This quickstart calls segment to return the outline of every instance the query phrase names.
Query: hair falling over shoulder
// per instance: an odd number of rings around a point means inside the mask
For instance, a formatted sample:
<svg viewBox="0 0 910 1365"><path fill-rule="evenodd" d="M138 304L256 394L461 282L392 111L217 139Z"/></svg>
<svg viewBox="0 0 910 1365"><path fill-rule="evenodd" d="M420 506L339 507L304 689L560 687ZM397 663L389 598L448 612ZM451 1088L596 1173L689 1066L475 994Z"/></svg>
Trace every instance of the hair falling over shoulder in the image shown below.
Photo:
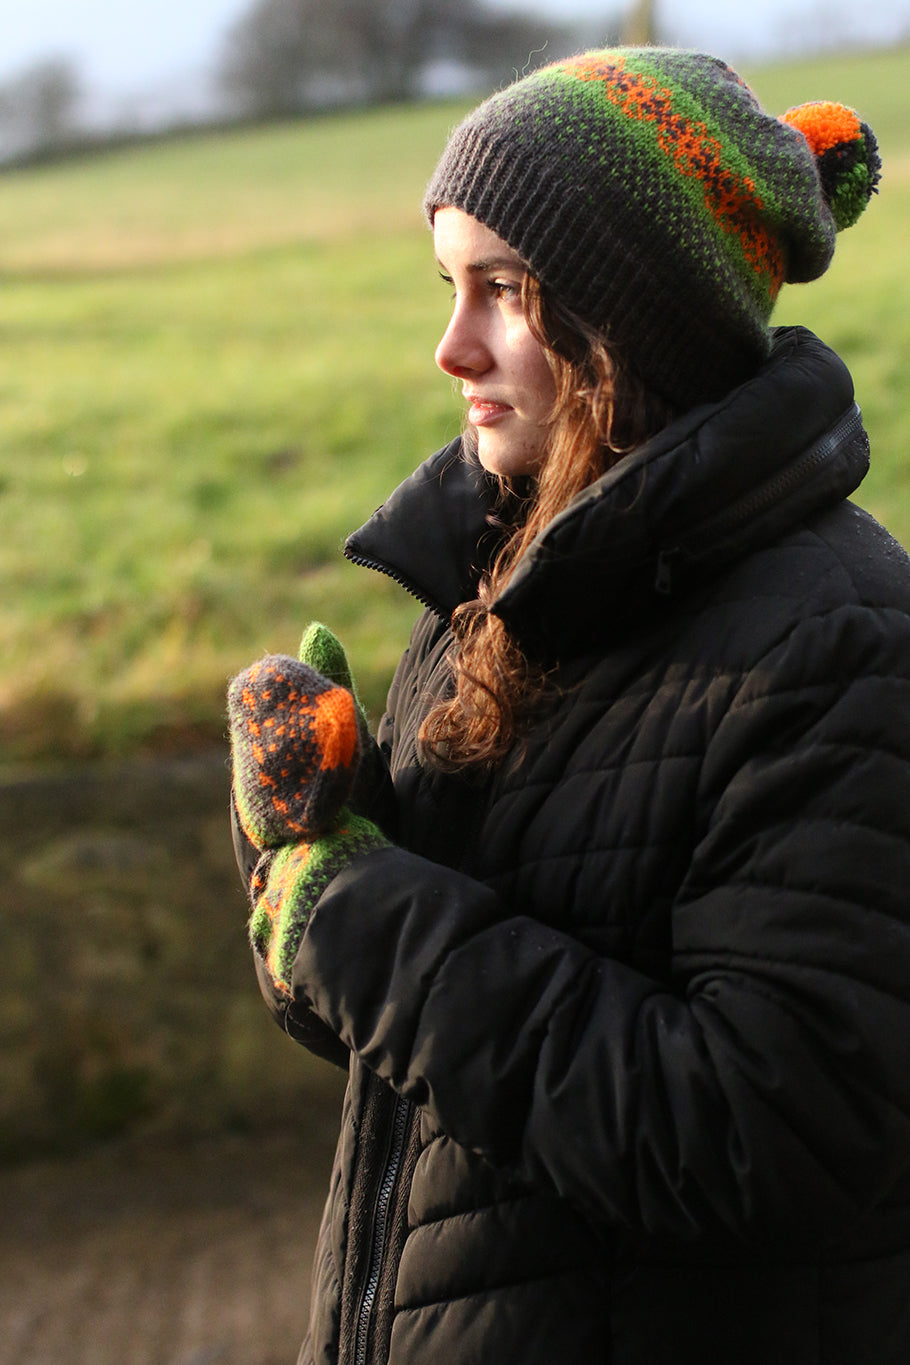
<svg viewBox="0 0 910 1365"><path fill-rule="evenodd" d="M532 541L580 493L620 459L666 426L676 414L666 401L645 389L636 376L626 371L600 335L550 299L530 273L524 280L523 303L531 330L544 347L556 385L546 460L527 495L503 480L501 511L510 530L493 564L479 584L477 599L457 607L452 619L456 640L451 659L455 680L454 694L433 706L419 732L424 751L434 766L446 771L495 767L512 749L535 718L545 711L558 690L550 671L524 656L502 621L489 610Z"/></svg>

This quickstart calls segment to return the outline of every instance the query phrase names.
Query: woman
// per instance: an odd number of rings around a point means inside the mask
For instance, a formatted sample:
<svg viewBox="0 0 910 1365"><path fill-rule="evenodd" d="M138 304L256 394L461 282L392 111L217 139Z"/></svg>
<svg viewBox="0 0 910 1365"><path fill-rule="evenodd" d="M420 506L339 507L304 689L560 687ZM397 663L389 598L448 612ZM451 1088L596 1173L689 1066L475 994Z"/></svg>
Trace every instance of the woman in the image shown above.
<svg viewBox="0 0 910 1365"><path fill-rule="evenodd" d="M426 604L391 688L377 748L365 735L340 647L314 626L297 662L273 655L239 677L230 693L240 854L251 880L253 941L263 991L288 1032L351 1068L340 1143L316 1261L311 1327L300 1361L684 1364L691 1362L906 1362L910 1340L910 563L884 530L846 500L866 472L867 444L846 367L806 330L767 327L780 284L823 273L838 229L858 217L878 179L872 133L841 106L806 106L773 120L729 68L698 54L652 49L597 52L537 72L487 101L451 136L425 202L454 309L435 358L464 387L469 431L419 469L347 544L349 558L392 574Z"/></svg>

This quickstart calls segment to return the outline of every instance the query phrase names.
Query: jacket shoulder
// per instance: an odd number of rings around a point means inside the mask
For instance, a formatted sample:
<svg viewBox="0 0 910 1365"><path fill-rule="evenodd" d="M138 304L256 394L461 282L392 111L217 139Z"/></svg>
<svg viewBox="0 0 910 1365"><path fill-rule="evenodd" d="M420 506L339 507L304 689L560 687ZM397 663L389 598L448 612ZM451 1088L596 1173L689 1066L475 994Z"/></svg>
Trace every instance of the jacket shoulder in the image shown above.
<svg viewBox="0 0 910 1365"><path fill-rule="evenodd" d="M910 611L910 556L894 537L871 515L851 502L845 502L815 520L812 529L820 544L831 558L831 573L839 566L843 586L851 587L859 604L889 606Z"/></svg>

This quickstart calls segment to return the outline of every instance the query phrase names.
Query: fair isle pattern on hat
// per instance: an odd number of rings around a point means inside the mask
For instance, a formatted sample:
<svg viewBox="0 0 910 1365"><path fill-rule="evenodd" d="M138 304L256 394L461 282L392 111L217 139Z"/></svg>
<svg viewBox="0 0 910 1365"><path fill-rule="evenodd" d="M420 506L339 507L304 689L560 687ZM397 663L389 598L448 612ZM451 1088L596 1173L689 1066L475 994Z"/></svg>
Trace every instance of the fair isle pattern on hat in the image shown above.
<svg viewBox="0 0 910 1365"><path fill-rule="evenodd" d="M813 279L829 266L838 225L810 141L799 126L768 116L738 74L714 57L670 49L644 48L595 51L545 67L488 99L454 131L428 188L425 205L430 222L437 206L457 206L492 229L520 254L545 287L614 345L651 388L682 408L719 396L754 371L769 352L769 318L783 282ZM869 138L853 163L866 169L864 188L856 178L853 189L867 201L878 175L874 139Z"/></svg>
<svg viewBox="0 0 910 1365"><path fill-rule="evenodd" d="M678 175L696 184L696 201L703 194L705 207L720 231L739 242L745 267L753 271L755 291L773 301L783 284L784 266L782 248L762 218L764 203L735 148L711 132L704 121L692 116L691 104L680 89L675 90L640 71L629 71L623 54L617 54L611 64L585 57L562 65L561 71L580 80L598 83L598 92L632 122L652 126L645 135Z"/></svg>

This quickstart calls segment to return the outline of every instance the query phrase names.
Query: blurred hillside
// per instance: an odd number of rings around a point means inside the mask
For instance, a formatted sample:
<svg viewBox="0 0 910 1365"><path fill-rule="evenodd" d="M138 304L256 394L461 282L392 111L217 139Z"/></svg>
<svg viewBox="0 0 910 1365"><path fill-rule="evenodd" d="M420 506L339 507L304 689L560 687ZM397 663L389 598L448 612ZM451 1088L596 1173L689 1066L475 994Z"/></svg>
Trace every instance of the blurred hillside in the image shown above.
<svg viewBox="0 0 910 1365"><path fill-rule="evenodd" d="M224 680L267 649L293 650L303 626L314 616L328 620L347 642L370 709L376 714L417 607L392 584L343 563L339 543L423 456L458 431L460 406L431 359L448 308L419 209L423 186L461 103L382 108L173 139L0 174L4 300L0 394L0 568L6 588L0 611L0 750L6 763L186 751L222 742ZM908 355L910 288L903 265L910 201L910 135L905 114L910 48L745 70L770 109L821 96L854 104L880 134L885 166L881 196L839 244L834 266L821 282L784 291L777 320L806 322L842 352L853 370L873 441L874 466L859 499L910 543Z"/></svg>

